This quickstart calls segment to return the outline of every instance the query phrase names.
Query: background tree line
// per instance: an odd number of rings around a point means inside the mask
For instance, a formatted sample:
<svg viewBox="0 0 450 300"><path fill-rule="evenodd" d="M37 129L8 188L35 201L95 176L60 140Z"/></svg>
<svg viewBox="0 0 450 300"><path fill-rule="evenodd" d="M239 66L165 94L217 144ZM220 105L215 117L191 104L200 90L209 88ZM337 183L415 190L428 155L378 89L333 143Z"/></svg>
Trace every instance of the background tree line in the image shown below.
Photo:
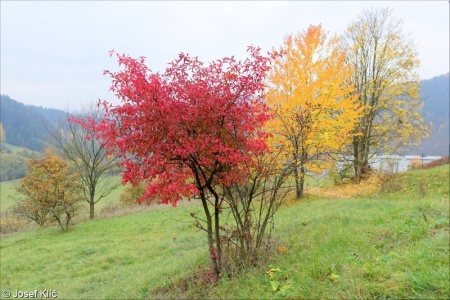
<svg viewBox="0 0 450 300"><path fill-rule="evenodd" d="M5 181L18 179L24 177L26 173L26 160L34 158L40 153L38 152L29 150L25 148L20 148L13 151L6 147L7 146L2 145L1 149L0 168L0 181Z"/></svg>
<svg viewBox="0 0 450 300"><path fill-rule="evenodd" d="M54 124L66 118L67 113L63 111L55 109L39 107L31 105L25 105L12 99L6 95L1 95L0 98L1 103L0 118L0 123L2 124L4 132L4 142L13 145L27 148L34 151L41 151L45 148L47 132L45 128L44 123Z"/></svg>

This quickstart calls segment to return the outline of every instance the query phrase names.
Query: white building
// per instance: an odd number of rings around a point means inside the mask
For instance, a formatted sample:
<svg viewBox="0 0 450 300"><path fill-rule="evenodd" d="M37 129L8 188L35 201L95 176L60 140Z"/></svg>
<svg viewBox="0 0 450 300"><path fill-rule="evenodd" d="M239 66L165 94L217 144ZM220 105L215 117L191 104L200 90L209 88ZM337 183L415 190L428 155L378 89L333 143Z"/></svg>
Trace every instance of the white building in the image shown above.
<svg viewBox="0 0 450 300"><path fill-rule="evenodd" d="M392 173L403 172L407 171L409 166L413 163L420 165L423 165L432 161L443 158L440 156L427 156L411 155L407 155L403 157L396 155L383 155L381 156L377 156L372 159L370 163L371 167L381 173Z"/></svg>
<svg viewBox="0 0 450 300"><path fill-rule="evenodd" d="M379 156L375 156L370 159L369 163L372 168L380 173L392 173L403 172L407 171L410 165L415 164L420 166L425 164L442 158L441 156L431 156L409 155L404 156L392 155L381 155ZM345 164L342 162L338 162L337 165L338 170L343 169ZM346 161L351 161L353 157L347 157Z"/></svg>

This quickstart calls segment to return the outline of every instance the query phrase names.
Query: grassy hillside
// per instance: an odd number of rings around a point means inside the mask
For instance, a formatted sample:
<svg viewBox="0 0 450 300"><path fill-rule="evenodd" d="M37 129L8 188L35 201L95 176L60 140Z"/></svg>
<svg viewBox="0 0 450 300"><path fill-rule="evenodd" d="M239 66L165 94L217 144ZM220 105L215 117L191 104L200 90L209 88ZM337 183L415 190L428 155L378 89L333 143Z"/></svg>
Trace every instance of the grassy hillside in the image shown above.
<svg viewBox="0 0 450 300"><path fill-rule="evenodd" d="M0 212L3 212L9 209L15 203L13 195L17 194L16 193L15 190L14 185L16 181L8 181L4 182L0 182Z"/></svg>
<svg viewBox="0 0 450 300"><path fill-rule="evenodd" d="M42 151L45 146L48 133L44 124L51 125L56 125L61 120L65 120L67 117L67 113L61 110L46 108L30 105L26 105L15 100L6 95L0 95L0 122L2 123L5 135L6 142L13 145L25 147L32 150L38 151Z"/></svg>
<svg viewBox="0 0 450 300"><path fill-rule="evenodd" d="M1 146L10 151L13 152L13 153L26 148L16 146L6 143L2 142L1 145Z"/></svg>
<svg viewBox="0 0 450 300"><path fill-rule="evenodd" d="M205 237L202 232L196 232L189 213L200 211L200 207L193 202L176 208L160 206L135 214L106 219L100 219L76 224L68 233L62 234L56 228L42 229L1 237L0 290L14 290L56 289L59 298L85 299L122 298L295 298L344 298L348 299L363 298L449 298L449 165L433 169L412 171L401 175L385 186L385 192L370 197L354 199L330 199L313 197L282 208L276 218L275 234L280 244L277 253L266 261L235 278L224 278L215 286L205 286L191 275L207 266Z"/></svg>

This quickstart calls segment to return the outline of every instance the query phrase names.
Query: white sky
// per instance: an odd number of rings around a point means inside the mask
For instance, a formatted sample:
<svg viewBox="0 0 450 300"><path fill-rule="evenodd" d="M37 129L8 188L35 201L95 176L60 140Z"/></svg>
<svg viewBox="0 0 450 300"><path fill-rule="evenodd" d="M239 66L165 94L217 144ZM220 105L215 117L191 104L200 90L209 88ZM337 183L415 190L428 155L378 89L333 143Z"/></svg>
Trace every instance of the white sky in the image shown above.
<svg viewBox="0 0 450 300"><path fill-rule="evenodd" d="M410 35L416 44L422 63L419 73L423 80L449 72L449 1L266 1L219 1L215 2L199 1L195 2L117 1L1 1L0 3L1 15L1 92L22 103L54 108L76 110L84 104L95 102L99 99L117 102L109 91L110 79L102 74L104 70L118 71L115 57L110 58L108 52L113 49L117 52L129 54L134 57L145 56L147 66L154 71L164 71L166 64L176 58L179 52L183 52L207 61L234 55L238 58L243 58L248 45L260 46L265 51L281 45L286 34L304 31L310 25L322 24L323 28L331 34L342 34L347 26L356 19L363 9L374 7L391 7L397 17L404 21L403 32Z"/></svg>

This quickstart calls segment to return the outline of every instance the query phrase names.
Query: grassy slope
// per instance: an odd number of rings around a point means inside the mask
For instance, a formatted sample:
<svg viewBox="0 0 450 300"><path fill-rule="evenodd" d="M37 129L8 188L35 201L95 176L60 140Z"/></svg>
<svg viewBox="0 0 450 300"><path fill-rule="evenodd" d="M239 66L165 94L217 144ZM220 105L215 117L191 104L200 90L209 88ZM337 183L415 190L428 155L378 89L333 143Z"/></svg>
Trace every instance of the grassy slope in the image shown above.
<svg viewBox="0 0 450 300"><path fill-rule="evenodd" d="M63 299L98 298L127 298L131 299L144 297L153 286L178 274L189 271L188 266L203 254L203 236L194 231L191 224L178 222L175 220L186 215L190 208L173 209L166 207L154 211L115 218L95 220L78 224L68 233L62 234L55 228L34 231L1 238L1 289L21 290L50 289L58 289L58 297Z"/></svg>
<svg viewBox="0 0 450 300"><path fill-rule="evenodd" d="M14 195L16 194L14 187L14 183L18 181L7 181L5 182L0 182L0 212L3 212L9 209L11 206L15 204L13 196Z"/></svg>
<svg viewBox="0 0 450 300"><path fill-rule="evenodd" d="M0 212L3 212L10 208L15 202L11 196L15 194L14 188L13 185L16 180L12 181L10 181L0 182ZM2 142L1 145L2 146L6 148L10 151L14 153L18 151L27 148L24 148L16 146L6 143Z"/></svg>
<svg viewBox="0 0 450 300"><path fill-rule="evenodd" d="M311 198L282 209L277 216L275 233L287 250L236 278L223 280L217 285L209 289L192 282L188 292L175 287L161 293L161 289L200 266L205 266L206 244L204 235L194 230L188 213L201 209L193 204L175 209L169 207L111 219L100 219L78 224L68 233L62 234L55 228L37 230L1 238L1 256L0 289L24 290L45 289L57 289L59 298L153 298L157 297L176 298L348 298L449 298L449 193L448 189L449 169L447 165L435 169L414 171L401 175L398 185L403 190L394 194L380 194L370 199L344 199L338 200ZM281 269L271 277L266 273L270 268ZM425 186L426 196L419 195L420 186ZM272 291L272 285L279 285L284 291Z"/></svg>
<svg viewBox="0 0 450 300"><path fill-rule="evenodd" d="M23 149L27 149L22 147L17 146L2 142L1 145L8 149L9 151L14 152L18 152L16 151Z"/></svg>

